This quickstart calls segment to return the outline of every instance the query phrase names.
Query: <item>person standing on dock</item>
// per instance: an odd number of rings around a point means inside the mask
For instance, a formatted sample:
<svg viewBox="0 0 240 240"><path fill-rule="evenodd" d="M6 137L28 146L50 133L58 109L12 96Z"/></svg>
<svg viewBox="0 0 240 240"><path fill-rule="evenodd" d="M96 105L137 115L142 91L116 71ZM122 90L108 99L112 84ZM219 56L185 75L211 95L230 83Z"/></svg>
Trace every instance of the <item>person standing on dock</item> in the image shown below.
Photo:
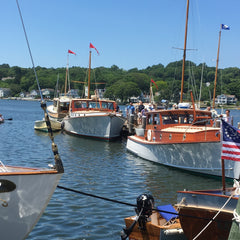
<svg viewBox="0 0 240 240"><path fill-rule="evenodd" d="M144 108L143 102L141 101L139 102L138 111L138 123L139 125L142 124L142 113L141 113Z"/></svg>
<svg viewBox="0 0 240 240"><path fill-rule="evenodd" d="M225 112L225 117L224 115L223 120L232 125L233 125L233 118L234 117L230 116L230 111L228 108Z"/></svg>
<svg viewBox="0 0 240 240"><path fill-rule="evenodd" d="M134 107L132 102L130 102L128 107L127 108L127 115L130 115L135 113L135 107Z"/></svg>

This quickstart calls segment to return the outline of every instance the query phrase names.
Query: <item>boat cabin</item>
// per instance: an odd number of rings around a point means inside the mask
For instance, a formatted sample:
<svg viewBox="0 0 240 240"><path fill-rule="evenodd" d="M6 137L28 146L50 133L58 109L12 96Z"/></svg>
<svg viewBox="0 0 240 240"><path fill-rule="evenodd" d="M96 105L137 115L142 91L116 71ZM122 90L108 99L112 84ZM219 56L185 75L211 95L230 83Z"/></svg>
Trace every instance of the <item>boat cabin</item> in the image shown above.
<svg viewBox="0 0 240 240"><path fill-rule="evenodd" d="M117 103L116 105L115 101L105 100L98 100L98 101L90 99L72 99L70 109L71 107L70 111L74 112L81 111L90 111L88 110L97 111L106 111L110 112L118 110L117 109Z"/></svg>
<svg viewBox="0 0 240 240"><path fill-rule="evenodd" d="M157 127L158 126L162 129L168 127L176 125L188 124L189 125L203 125L212 126L213 124L212 118L211 116L211 112L202 110L198 110L194 111L193 109L175 109L171 110L165 110L148 112L146 115L146 124L147 126L152 125Z"/></svg>

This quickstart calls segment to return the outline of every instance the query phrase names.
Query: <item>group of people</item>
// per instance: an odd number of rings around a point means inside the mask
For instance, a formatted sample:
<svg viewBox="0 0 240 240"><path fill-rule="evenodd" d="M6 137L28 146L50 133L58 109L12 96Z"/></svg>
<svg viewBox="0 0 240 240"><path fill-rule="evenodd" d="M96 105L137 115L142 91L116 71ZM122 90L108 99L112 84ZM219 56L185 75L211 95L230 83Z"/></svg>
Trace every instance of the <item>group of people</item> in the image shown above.
<svg viewBox="0 0 240 240"><path fill-rule="evenodd" d="M225 110L225 114L220 114L219 116L215 110L211 110L211 107L210 106L206 108L207 111L211 111L212 112L212 116L213 118L217 118L219 117L221 118L228 123L232 125L233 125L233 118L234 117L230 116L230 110L228 109Z"/></svg>
<svg viewBox="0 0 240 240"><path fill-rule="evenodd" d="M127 116L128 116L132 114L136 116L137 118L137 122L138 124L142 124L142 117L145 116L146 116L146 112L153 111L155 109L154 105L150 103L146 106L144 105L142 101L141 100L136 108L135 108L133 104L133 102L130 102L129 106L127 108Z"/></svg>

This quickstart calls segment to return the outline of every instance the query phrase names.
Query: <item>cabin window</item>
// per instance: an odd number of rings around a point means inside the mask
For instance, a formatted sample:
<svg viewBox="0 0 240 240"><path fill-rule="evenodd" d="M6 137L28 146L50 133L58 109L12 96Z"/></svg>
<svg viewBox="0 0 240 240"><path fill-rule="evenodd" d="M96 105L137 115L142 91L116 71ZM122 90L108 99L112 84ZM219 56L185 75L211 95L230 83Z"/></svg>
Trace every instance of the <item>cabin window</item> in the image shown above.
<svg viewBox="0 0 240 240"><path fill-rule="evenodd" d="M159 114L154 114L153 117L154 121L153 124L155 124L159 125L160 123L160 119Z"/></svg>
<svg viewBox="0 0 240 240"><path fill-rule="evenodd" d="M149 114L151 115L148 115L148 124L151 125L153 124L153 114Z"/></svg>
<svg viewBox="0 0 240 240"><path fill-rule="evenodd" d="M109 103L108 106L108 107L110 110L114 110L114 108L113 103Z"/></svg>
<svg viewBox="0 0 240 240"><path fill-rule="evenodd" d="M102 102L101 105L103 109L107 109L108 108L108 104L106 102Z"/></svg>
<svg viewBox="0 0 240 240"><path fill-rule="evenodd" d="M82 108L87 108L87 103L85 102L81 102L82 106Z"/></svg>
<svg viewBox="0 0 240 240"><path fill-rule="evenodd" d="M53 106L56 107L57 107L57 101L53 101Z"/></svg>
<svg viewBox="0 0 240 240"><path fill-rule="evenodd" d="M75 101L74 104L74 108L77 109L81 109L82 107L82 105L80 101Z"/></svg>
<svg viewBox="0 0 240 240"><path fill-rule="evenodd" d="M100 106L99 102L89 102L89 108L100 108Z"/></svg>
<svg viewBox="0 0 240 240"><path fill-rule="evenodd" d="M60 103L60 110L63 111L68 111L69 109L69 102L62 102L64 103Z"/></svg>
<svg viewBox="0 0 240 240"><path fill-rule="evenodd" d="M162 117L163 125L170 124L178 124L179 119L178 115L163 115Z"/></svg>

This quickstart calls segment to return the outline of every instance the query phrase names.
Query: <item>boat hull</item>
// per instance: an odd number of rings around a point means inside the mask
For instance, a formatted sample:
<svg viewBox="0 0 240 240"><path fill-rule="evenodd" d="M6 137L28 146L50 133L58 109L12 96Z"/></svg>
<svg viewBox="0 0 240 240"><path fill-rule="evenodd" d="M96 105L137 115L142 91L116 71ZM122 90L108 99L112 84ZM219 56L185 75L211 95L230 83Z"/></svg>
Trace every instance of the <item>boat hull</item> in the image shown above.
<svg viewBox="0 0 240 240"><path fill-rule="evenodd" d="M31 231L40 218L53 194L62 174L56 172L50 171L43 171L31 172L31 170L26 170L26 172L6 173L1 173L1 179L7 180L16 185L16 187L13 191L5 192L0 191L0 221L1 239L5 240L10 239L25 239Z"/></svg>
<svg viewBox="0 0 240 240"><path fill-rule="evenodd" d="M167 144L163 144L151 141L151 142L144 139L134 136L129 136L127 142L127 149L138 156L151 161L168 166L198 173L211 175L218 176L222 176L221 159L221 143L219 142L176 143ZM225 173L226 177L239 179L240 169L240 163L232 161L225 161Z"/></svg>
<svg viewBox="0 0 240 240"><path fill-rule="evenodd" d="M227 201L231 193L227 195L223 195L223 191L216 191L211 190L207 191L178 191L178 207L180 216L179 216L182 228L183 228L184 232L188 239L192 239L198 235L201 231L201 233L197 239L203 239L201 240L210 239L216 240L223 239L227 239L232 225L233 212L237 205L238 201L238 197L232 197L226 205L225 204ZM220 212L214 219L208 227L203 231L203 229L220 210ZM224 209L221 208L225 205Z"/></svg>
<svg viewBox="0 0 240 240"><path fill-rule="evenodd" d="M44 120L38 120L40 121L35 121L34 128L36 130L41 131L48 132L48 127L47 129L46 121ZM56 120L50 120L52 131L57 131L61 130L61 122L60 122Z"/></svg>
<svg viewBox="0 0 240 240"><path fill-rule="evenodd" d="M82 113L78 115L80 116L68 117L64 118L64 130L68 133L80 136L82 136L101 139L106 140L110 140L116 138L120 136L123 125L125 121L122 117L120 117L115 114L111 114L107 113L108 114L100 113L101 114L96 113L90 114L92 113Z"/></svg>

